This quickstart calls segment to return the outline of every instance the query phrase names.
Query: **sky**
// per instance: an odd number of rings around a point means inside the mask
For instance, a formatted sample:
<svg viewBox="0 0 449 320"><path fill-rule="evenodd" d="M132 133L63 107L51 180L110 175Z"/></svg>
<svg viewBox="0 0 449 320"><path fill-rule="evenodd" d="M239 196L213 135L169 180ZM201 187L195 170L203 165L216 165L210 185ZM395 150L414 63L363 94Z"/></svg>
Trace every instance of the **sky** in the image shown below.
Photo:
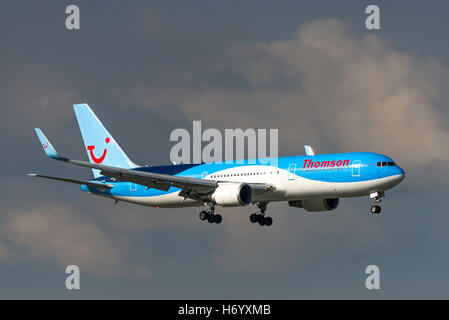
<svg viewBox="0 0 449 320"><path fill-rule="evenodd" d="M447 1L253 1L77 1L81 19L80 30L65 29L65 9L71 1L4 1L0 13L0 135L2 178L0 182L0 298L36 299L417 299L449 299L449 268L447 197L449 118L448 102L449 60ZM91 179L91 171L46 159L33 130L41 127L58 151L72 158L87 160L72 105L87 102L132 160L141 165L170 164L170 133L178 127L191 131L193 120L201 120L204 128L256 128L279 129L279 156L304 154L303 144L312 145L317 153L368 151L388 154L406 171L407 177L399 186L385 194L380 215L370 215L371 198L342 199L336 211L310 214L282 203L269 203L268 212L275 222L267 229L248 222L256 207L220 208L224 220L219 226L202 223L195 208L157 209L122 203L82 193L78 186L28 177L31 172L80 179ZM65 288L65 268L72 263L81 267L81 290L70 291ZM380 6L380 30L365 29L365 7L371 3ZM380 268L380 290L365 289L365 267L374 264Z"/></svg>

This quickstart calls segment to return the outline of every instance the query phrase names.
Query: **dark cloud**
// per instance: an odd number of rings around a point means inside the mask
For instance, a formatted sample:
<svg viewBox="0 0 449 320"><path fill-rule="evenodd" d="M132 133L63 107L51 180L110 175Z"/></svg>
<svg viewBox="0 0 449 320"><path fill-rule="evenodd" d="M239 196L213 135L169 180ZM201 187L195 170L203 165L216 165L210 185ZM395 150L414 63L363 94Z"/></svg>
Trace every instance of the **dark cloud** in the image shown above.
<svg viewBox="0 0 449 320"><path fill-rule="evenodd" d="M110 1L106 7L102 2L81 1L81 31L67 31L64 27L66 3L59 1L9 1L0 11L0 89L1 179L0 297L70 297L64 287L64 265L77 262L82 268L82 289L77 297L155 298L446 298L448 281L444 280L449 260L446 247L448 222L444 190L447 185L447 79L446 2L434 4L433 11L420 2L410 1L406 5L380 1L383 28L378 33L363 30L364 2L286 1L280 4L269 1L183 2L151 3ZM280 154L303 154L302 144L312 144L318 152L367 150L389 153L407 169L406 181L386 195L383 214L375 218L368 213L369 199L343 199L340 208L331 214L311 214L280 204L269 204L275 223L270 229L249 224L248 216L255 208L222 209L224 224L212 226L199 222L195 209L152 209L90 196L80 191L79 187L25 176L30 172L88 179L92 172L51 161L44 156L33 129L41 126L60 153L76 158L87 159L71 104L87 101L132 160L140 164L169 164L170 132L177 127L190 130L192 120L202 119L206 127L279 128ZM363 288L365 268L369 263L381 266L382 290L376 297Z"/></svg>

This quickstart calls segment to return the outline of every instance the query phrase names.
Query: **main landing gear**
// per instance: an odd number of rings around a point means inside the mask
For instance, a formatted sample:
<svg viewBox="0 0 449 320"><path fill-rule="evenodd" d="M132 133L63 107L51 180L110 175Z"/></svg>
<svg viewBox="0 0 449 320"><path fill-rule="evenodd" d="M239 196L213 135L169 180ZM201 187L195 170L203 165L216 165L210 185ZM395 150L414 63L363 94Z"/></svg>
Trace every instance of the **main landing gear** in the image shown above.
<svg viewBox="0 0 449 320"><path fill-rule="evenodd" d="M220 224L222 221L222 216L219 214L214 214L215 210L214 206L210 206L210 210L204 210L199 213L199 217L202 221L206 220L210 223L215 223Z"/></svg>
<svg viewBox="0 0 449 320"><path fill-rule="evenodd" d="M267 202L257 202L256 204L260 210L260 214L256 213L254 213L250 215L250 219L251 223L259 223L260 226L271 226L274 220L270 217L266 217L265 214L267 206Z"/></svg>
<svg viewBox="0 0 449 320"><path fill-rule="evenodd" d="M375 192L370 194L370 198L373 198L374 200L374 205L371 206L371 213L375 214L379 214L381 212L381 208L377 203L381 202L381 198L385 196L385 193L383 192Z"/></svg>

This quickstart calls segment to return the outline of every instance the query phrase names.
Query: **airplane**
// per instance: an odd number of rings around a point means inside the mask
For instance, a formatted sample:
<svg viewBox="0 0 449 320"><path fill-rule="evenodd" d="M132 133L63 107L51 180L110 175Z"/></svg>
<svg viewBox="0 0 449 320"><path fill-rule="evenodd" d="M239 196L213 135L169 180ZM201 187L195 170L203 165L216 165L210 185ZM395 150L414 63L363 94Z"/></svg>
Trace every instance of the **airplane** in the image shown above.
<svg viewBox="0 0 449 320"><path fill-rule="evenodd" d="M195 164L180 164L160 166L139 166L132 162L87 104L75 104L74 109L90 162L71 159L60 155L39 128L35 130L45 152L49 158L75 165L92 169L94 178L90 180L79 180L36 174L29 174L33 176L82 185L80 189L91 194L121 201L158 208L209 207L199 213L199 219L218 224L222 222L222 216L215 212L215 206L228 207L238 207L257 204L258 211L250 215L249 220L262 226L272 226L273 219L266 215L267 205L271 202L287 201L291 207L304 209L309 212L331 211L337 208L341 198L369 196L375 202L371 207L371 213L378 214L381 210L379 204L386 191L398 185L405 177L405 172L390 157L377 153L363 152L328 154L316 154L310 146L305 146L306 155L278 157L275 166L267 159L255 159L251 162L245 161L218 162Z"/></svg>

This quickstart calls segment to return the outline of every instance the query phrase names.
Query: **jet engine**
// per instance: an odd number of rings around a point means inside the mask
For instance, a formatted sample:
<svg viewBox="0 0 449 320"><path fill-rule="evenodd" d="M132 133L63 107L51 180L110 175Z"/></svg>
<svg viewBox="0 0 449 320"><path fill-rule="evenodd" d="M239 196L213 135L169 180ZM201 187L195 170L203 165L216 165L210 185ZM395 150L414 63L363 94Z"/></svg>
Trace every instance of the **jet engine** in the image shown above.
<svg viewBox="0 0 449 320"><path fill-rule="evenodd" d="M219 184L215 191L212 195L211 198L213 202L221 206L226 207L245 206L251 203L252 199L252 191L251 187L247 184L243 183L225 183L223 184Z"/></svg>
<svg viewBox="0 0 449 320"><path fill-rule="evenodd" d="M337 208L339 204L339 198L330 198L326 199L321 199L301 200L289 201L289 206L303 208L307 211L310 212L331 211Z"/></svg>

